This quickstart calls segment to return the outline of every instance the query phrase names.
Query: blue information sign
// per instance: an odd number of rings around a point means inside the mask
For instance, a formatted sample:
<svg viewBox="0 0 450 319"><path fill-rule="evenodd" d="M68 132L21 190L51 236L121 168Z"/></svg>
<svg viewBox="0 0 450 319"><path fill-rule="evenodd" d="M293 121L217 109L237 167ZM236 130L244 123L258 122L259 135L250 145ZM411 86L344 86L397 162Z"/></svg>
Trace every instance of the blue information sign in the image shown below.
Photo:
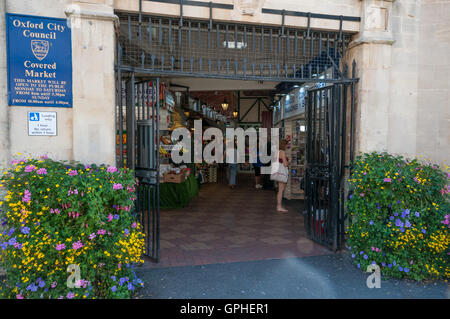
<svg viewBox="0 0 450 319"><path fill-rule="evenodd" d="M71 32L66 19L62 19L13 14L6 14L7 36L8 80L8 95L9 105L25 106L58 107L72 107L72 77Z"/></svg>

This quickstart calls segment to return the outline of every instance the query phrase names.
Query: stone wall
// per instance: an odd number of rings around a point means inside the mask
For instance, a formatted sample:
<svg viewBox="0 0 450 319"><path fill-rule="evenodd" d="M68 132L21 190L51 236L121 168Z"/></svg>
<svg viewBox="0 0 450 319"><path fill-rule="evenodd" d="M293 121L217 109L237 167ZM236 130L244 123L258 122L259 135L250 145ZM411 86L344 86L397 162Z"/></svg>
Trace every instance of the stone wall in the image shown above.
<svg viewBox="0 0 450 319"><path fill-rule="evenodd" d="M6 49L4 12L30 15L72 19L72 68L73 108L35 107L8 106L7 93L6 61L5 50L0 50L0 167L7 166L11 156L18 152L35 156L46 153L53 158L63 160L75 160L86 163L115 163L115 120L114 116L115 92L114 60L115 52L115 43L114 22L117 17L113 14L112 0L82 0L78 1L62 0L29 1L24 0L0 0L0 47ZM57 136L28 136L27 127L27 111L57 111Z"/></svg>
<svg viewBox="0 0 450 319"><path fill-rule="evenodd" d="M450 110L450 59L448 53L450 49L450 1L424 0L398 0L392 1L362 0L361 28L344 60L351 65L353 58L357 63L357 76L361 79L357 85L356 152L385 151L410 157L422 157L442 165L449 164L450 152L449 118Z"/></svg>

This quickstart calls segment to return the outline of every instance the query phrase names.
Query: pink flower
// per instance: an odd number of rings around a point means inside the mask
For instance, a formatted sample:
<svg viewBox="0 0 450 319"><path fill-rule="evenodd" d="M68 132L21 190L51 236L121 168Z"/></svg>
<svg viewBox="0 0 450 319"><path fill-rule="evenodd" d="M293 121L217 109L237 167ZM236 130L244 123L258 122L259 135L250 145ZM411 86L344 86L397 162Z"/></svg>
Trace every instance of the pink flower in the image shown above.
<svg viewBox="0 0 450 319"><path fill-rule="evenodd" d="M44 155L42 155L41 154L40 159L45 159L43 160L48 159L48 157L45 153Z"/></svg>
<svg viewBox="0 0 450 319"><path fill-rule="evenodd" d="M109 215L108 216L108 222L111 222L113 219L113 215L111 214Z"/></svg>
<svg viewBox="0 0 450 319"><path fill-rule="evenodd" d="M110 173L114 173L118 171L118 169L116 168L117 167L111 166L107 168L107 172Z"/></svg>
<svg viewBox="0 0 450 319"><path fill-rule="evenodd" d="M34 165L30 165L25 167L25 172L32 172L32 171L37 169Z"/></svg>
<svg viewBox="0 0 450 319"><path fill-rule="evenodd" d="M93 233L91 235L90 233L89 239L92 240L97 236L95 235L97 234Z"/></svg>
<svg viewBox="0 0 450 319"><path fill-rule="evenodd" d="M384 182L390 182L388 183L392 182L391 178L384 178Z"/></svg>
<svg viewBox="0 0 450 319"><path fill-rule="evenodd" d="M18 299L24 299L24 298L21 294L17 294L16 297Z"/></svg>
<svg viewBox="0 0 450 319"><path fill-rule="evenodd" d="M72 247L75 251L76 250L80 248L84 246L83 245L81 241L77 241L76 243L75 241L72 245Z"/></svg>
<svg viewBox="0 0 450 319"><path fill-rule="evenodd" d="M66 248L65 244L60 244L56 246L56 250L58 251L63 250Z"/></svg>
<svg viewBox="0 0 450 319"><path fill-rule="evenodd" d="M41 168L37 170L37 174L42 175L44 175L48 173L46 169L45 168Z"/></svg>
<svg viewBox="0 0 450 319"><path fill-rule="evenodd" d="M60 214L60 210L58 209L51 209L51 211L52 215L53 213Z"/></svg>
<svg viewBox="0 0 450 319"><path fill-rule="evenodd" d="M363 175L367 175L367 172L363 172Z"/></svg>
<svg viewBox="0 0 450 319"><path fill-rule="evenodd" d="M24 195L22 199L23 202L29 203L29 202L31 199L31 192L27 189L26 191L25 189Z"/></svg>
<svg viewBox="0 0 450 319"><path fill-rule="evenodd" d="M360 196L363 197L366 195L364 193L360 193Z"/></svg>
<svg viewBox="0 0 450 319"><path fill-rule="evenodd" d="M55 288L57 286L57 282L55 281L51 284L51 288Z"/></svg>
<svg viewBox="0 0 450 319"><path fill-rule="evenodd" d="M132 228L136 228L137 227L137 223L135 221L131 226Z"/></svg>
<svg viewBox="0 0 450 319"><path fill-rule="evenodd" d="M70 175L68 176L73 176L78 175L78 172L75 170L70 169L68 174Z"/></svg>
<svg viewBox="0 0 450 319"><path fill-rule="evenodd" d="M100 235L104 235L106 232L106 230L102 229L101 229L97 231L97 234Z"/></svg>
<svg viewBox="0 0 450 319"><path fill-rule="evenodd" d="M375 251L375 247L372 246L371 249L373 251Z"/></svg>
<svg viewBox="0 0 450 319"><path fill-rule="evenodd" d="M116 185L116 182L113 186L113 190L116 190L123 189L123 188L122 184L118 183Z"/></svg>

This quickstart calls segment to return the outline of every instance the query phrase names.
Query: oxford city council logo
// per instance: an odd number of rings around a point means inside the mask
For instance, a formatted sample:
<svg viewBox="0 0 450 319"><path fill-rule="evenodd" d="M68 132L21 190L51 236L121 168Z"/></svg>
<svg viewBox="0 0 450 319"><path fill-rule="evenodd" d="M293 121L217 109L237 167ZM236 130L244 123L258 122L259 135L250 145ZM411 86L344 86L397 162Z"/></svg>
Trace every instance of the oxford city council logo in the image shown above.
<svg viewBox="0 0 450 319"><path fill-rule="evenodd" d="M42 60L47 56L49 49L49 42L45 40L32 40L31 43L31 48L34 55L37 59L41 61Z"/></svg>

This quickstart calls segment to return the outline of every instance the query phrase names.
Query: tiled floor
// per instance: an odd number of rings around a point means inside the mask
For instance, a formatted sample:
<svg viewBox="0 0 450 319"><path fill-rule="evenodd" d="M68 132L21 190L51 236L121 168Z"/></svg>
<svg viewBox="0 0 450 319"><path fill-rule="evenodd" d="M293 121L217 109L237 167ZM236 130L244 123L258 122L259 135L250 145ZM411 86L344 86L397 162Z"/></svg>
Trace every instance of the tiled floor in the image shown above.
<svg viewBox="0 0 450 319"><path fill-rule="evenodd" d="M160 215L160 260L158 264L146 262L144 267L165 267L209 264L227 262L246 261L311 256L329 254L329 250L307 239L301 214L302 202L289 203L289 213L276 213L276 192L268 190L256 190L253 185L254 181L253 175L241 174L238 178L237 186L234 190L228 188L225 181L219 175L219 182L214 184L205 184L201 186L199 196L192 201L186 208L173 210L161 210Z"/></svg>

